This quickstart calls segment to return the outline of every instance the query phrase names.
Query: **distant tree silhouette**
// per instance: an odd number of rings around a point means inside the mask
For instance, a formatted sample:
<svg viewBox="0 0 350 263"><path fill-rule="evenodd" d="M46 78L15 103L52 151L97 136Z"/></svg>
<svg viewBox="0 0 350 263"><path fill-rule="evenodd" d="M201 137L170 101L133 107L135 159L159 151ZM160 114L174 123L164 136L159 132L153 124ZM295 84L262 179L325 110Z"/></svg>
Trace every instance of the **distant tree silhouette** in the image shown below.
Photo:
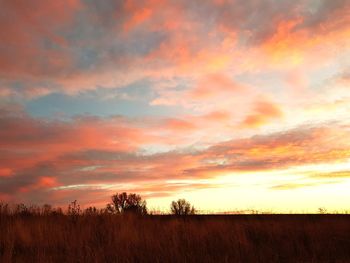
<svg viewBox="0 0 350 263"><path fill-rule="evenodd" d="M318 208L318 213L321 214L327 214L327 209L323 207L319 207L321 208Z"/></svg>
<svg viewBox="0 0 350 263"><path fill-rule="evenodd" d="M98 215L100 211L96 207L92 206L91 206L87 208L83 211L84 216L85 215Z"/></svg>
<svg viewBox="0 0 350 263"><path fill-rule="evenodd" d="M41 209L42 216L43 215L49 215L51 214L53 210L51 205L49 204L44 204Z"/></svg>
<svg viewBox="0 0 350 263"><path fill-rule="evenodd" d="M0 216L3 215L7 215L11 212L10 211L9 205L0 201Z"/></svg>
<svg viewBox="0 0 350 263"><path fill-rule="evenodd" d="M143 215L147 214L147 210L146 201L142 199L140 195L133 193L128 194L125 192L121 193L117 193L111 197L112 199L112 203L107 204L106 210L110 213L133 213Z"/></svg>
<svg viewBox="0 0 350 263"><path fill-rule="evenodd" d="M31 215L31 211L30 208L28 208L25 204L21 203L20 204L16 204L14 209L14 213L18 215L25 216L29 216Z"/></svg>
<svg viewBox="0 0 350 263"><path fill-rule="evenodd" d="M77 200L75 200L69 204L68 209L68 215L75 216L79 215L80 213L81 215L81 210L80 206L77 202Z"/></svg>
<svg viewBox="0 0 350 263"><path fill-rule="evenodd" d="M171 206L171 213L175 215L192 215L196 213L195 209L189 202L184 199L179 199L176 201L172 201Z"/></svg>

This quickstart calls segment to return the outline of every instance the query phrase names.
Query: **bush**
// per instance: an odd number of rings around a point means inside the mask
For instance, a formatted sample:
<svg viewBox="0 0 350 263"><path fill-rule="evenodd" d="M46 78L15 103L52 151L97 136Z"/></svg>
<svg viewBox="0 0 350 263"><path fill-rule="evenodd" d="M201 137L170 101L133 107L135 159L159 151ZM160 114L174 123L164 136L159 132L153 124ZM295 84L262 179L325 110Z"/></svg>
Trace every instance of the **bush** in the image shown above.
<svg viewBox="0 0 350 263"><path fill-rule="evenodd" d="M195 209L189 202L184 199L179 199L176 201L172 201L171 206L171 213L175 215L192 215L196 213Z"/></svg>
<svg viewBox="0 0 350 263"><path fill-rule="evenodd" d="M74 201L70 203L72 204L69 204L68 208L68 212L67 214L72 216L76 216L80 214L81 214L81 210L80 206L77 202L77 200Z"/></svg>
<svg viewBox="0 0 350 263"><path fill-rule="evenodd" d="M131 213L143 215L147 214L146 200L142 200L142 199L140 195L132 193L128 194L125 192L121 193L116 193L116 194L112 196L112 203L107 204L106 210L111 213Z"/></svg>

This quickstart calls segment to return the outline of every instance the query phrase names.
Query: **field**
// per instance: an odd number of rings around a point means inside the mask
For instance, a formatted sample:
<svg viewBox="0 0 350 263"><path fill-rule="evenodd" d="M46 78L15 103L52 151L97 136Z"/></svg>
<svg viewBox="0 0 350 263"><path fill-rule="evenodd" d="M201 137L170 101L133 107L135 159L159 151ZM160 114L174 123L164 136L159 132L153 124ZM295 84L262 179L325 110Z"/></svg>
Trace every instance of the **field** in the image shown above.
<svg viewBox="0 0 350 263"><path fill-rule="evenodd" d="M143 216L98 214L72 215L55 214L43 215L21 215L1 215L0 220L0 262L153 262L350 262L350 215L236 215L202 215L178 217L172 216Z"/></svg>

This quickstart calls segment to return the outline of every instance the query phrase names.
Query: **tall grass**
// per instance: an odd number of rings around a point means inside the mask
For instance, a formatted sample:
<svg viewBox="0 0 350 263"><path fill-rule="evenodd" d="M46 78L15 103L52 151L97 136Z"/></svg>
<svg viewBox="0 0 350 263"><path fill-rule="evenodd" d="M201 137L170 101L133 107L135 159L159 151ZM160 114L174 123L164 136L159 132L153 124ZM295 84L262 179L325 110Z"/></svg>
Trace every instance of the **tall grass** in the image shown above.
<svg viewBox="0 0 350 263"><path fill-rule="evenodd" d="M0 217L0 262L147 262L350 262L350 216L346 215L226 215L215 216L205 215L179 217L169 216L151 216L113 215L96 212L66 215L62 213L26 213L22 212L16 213L2 213Z"/></svg>

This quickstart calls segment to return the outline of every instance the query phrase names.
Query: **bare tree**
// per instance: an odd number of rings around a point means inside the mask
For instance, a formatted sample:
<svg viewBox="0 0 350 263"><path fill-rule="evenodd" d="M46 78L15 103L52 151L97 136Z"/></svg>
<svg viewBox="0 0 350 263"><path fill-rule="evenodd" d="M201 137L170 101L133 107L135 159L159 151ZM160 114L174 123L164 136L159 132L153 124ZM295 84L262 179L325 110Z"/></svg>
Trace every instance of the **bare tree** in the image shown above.
<svg viewBox="0 0 350 263"><path fill-rule="evenodd" d="M195 209L189 202L184 199L179 199L176 201L172 201L171 206L171 213L175 215L192 215L196 213Z"/></svg>
<svg viewBox="0 0 350 263"><path fill-rule="evenodd" d="M51 214L53 210L51 205L49 204L44 204L41 208L41 214L44 215L49 215Z"/></svg>
<svg viewBox="0 0 350 263"><path fill-rule="evenodd" d="M100 210L93 206L91 206L89 207L85 209L84 208L83 214L86 215L91 215L89 216L94 215L98 215L100 212Z"/></svg>
<svg viewBox="0 0 350 263"><path fill-rule="evenodd" d="M144 215L148 213L147 212L146 201L142 199L140 195L133 193L128 194L125 192L121 193L117 193L111 197L112 199L112 203L107 204L106 210L111 213L127 213L127 212Z"/></svg>
<svg viewBox="0 0 350 263"><path fill-rule="evenodd" d="M79 216L77 215L81 214L81 210L80 206L77 202L77 200L75 200L69 204L68 209L68 215L75 216Z"/></svg>

